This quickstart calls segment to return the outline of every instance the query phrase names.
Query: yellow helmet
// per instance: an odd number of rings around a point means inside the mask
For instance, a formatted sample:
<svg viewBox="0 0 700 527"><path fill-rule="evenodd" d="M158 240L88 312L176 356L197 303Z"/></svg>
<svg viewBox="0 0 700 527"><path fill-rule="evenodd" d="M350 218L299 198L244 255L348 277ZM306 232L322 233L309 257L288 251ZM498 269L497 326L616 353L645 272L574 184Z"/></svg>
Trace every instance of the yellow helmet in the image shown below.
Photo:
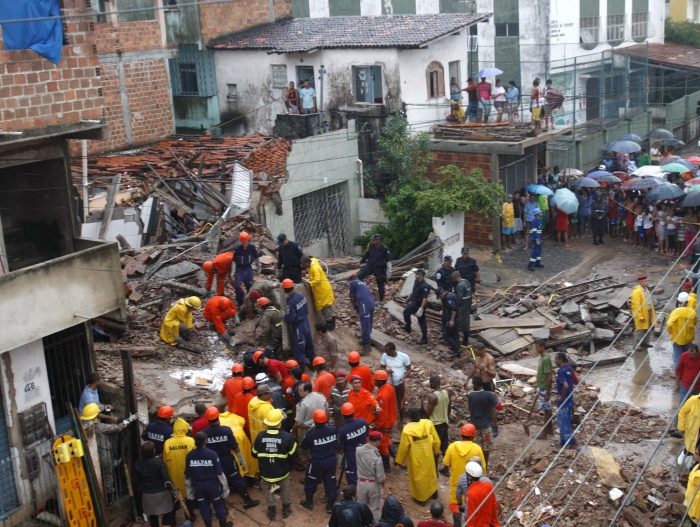
<svg viewBox="0 0 700 527"><path fill-rule="evenodd" d="M200 309L202 304L202 303L201 299L195 296L192 296L185 299L185 304L190 307L194 309Z"/></svg>
<svg viewBox="0 0 700 527"><path fill-rule="evenodd" d="M281 424L285 417L283 412L279 409L274 409L269 411L266 417L263 421L264 424L268 426L275 427Z"/></svg>
<svg viewBox="0 0 700 527"><path fill-rule="evenodd" d="M99 406L95 403L88 403L83 409L81 416L81 420L89 421L96 418L100 412Z"/></svg>

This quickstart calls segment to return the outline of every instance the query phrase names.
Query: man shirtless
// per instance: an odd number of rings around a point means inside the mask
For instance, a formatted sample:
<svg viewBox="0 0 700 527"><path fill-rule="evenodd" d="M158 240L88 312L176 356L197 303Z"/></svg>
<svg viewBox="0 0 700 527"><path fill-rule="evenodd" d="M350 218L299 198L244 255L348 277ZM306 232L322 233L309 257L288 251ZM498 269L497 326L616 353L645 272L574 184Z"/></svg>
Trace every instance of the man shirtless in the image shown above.
<svg viewBox="0 0 700 527"><path fill-rule="evenodd" d="M493 356L487 352L483 343L477 342L473 347L475 358L475 363L468 377L468 381L475 376L480 376L483 380L483 387L484 391L488 391L495 392L495 384L494 380L497 375L495 360ZM497 420L498 412L494 409L493 416L492 429L494 438L498 436L498 431Z"/></svg>

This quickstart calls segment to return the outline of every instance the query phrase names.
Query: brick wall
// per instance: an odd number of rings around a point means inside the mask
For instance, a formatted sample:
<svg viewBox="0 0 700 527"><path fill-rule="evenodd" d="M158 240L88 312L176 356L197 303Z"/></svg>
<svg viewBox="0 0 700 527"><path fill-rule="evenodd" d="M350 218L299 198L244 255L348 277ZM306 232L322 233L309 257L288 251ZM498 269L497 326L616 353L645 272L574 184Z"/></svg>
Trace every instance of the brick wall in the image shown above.
<svg viewBox="0 0 700 527"><path fill-rule="evenodd" d="M101 119L104 102L98 90L101 86L101 80L97 74L98 58L93 48L94 36L89 18L66 19L65 27L68 45L63 47L63 57L59 65L54 65L30 50L5 50L0 34L0 131L16 131L39 127L77 123L84 119ZM84 0L64 0L65 14L86 13Z"/></svg>
<svg viewBox="0 0 700 527"><path fill-rule="evenodd" d="M232 3L220 3L207 5L207 1L203 0L199 6L201 30L203 42L219 36L240 31L249 27L267 23L271 20L268 0L238 0ZM274 10L274 20L282 18L291 17L291 0L273 0Z"/></svg>
<svg viewBox="0 0 700 527"><path fill-rule="evenodd" d="M96 51L99 54L153 50L162 48L160 26L156 20L144 20L146 21L125 22L121 22L116 27L112 24L94 24L95 32L95 39Z"/></svg>
<svg viewBox="0 0 700 527"><path fill-rule="evenodd" d="M428 172L428 177L436 178L435 169L447 165L454 165L462 169L466 173L475 168L481 169L484 178L491 182L491 153L477 153L433 151L432 156L433 160ZM473 244L492 247L493 243L493 224L491 219L479 214L465 214L465 220L464 243Z"/></svg>

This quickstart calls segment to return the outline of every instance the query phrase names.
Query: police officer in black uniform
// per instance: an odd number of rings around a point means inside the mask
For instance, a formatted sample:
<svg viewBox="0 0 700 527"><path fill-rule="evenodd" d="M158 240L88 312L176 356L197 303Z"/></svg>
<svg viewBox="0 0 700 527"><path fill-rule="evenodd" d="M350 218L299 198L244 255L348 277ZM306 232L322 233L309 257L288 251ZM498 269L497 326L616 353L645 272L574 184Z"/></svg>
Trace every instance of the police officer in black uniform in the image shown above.
<svg viewBox="0 0 700 527"><path fill-rule="evenodd" d="M356 452L357 447L367 442L367 438L369 431L367 421L363 418L354 418L355 408L352 403L346 402L341 406L341 414L345 417L345 421L338 431L338 451L343 454L344 463L346 478L349 485L357 485L357 475Z"/></svg>
<svg viewBox="0 0 700 527"><path fill-rule="evenodd" d="M477 262L473 258L469 257L469 247L466 246L461 249L461 256L455 263L455 267L463 278L469 281L473 294L477 289L476 285L480 283L480 270Z"/></svg>
<svg viewBox="0 0 700 527"><path fill-rule="evenodd" d="M218 455L213 450L206 448L207 436L204 432L200 432L195 435L195 449L189 452L186 457L185 480L188 500L196 500L205 526L212 527L212 516L210 505L214 507L220 527L232 527L234 523L225 521L228 513L225 500L229 493L228 485Z"/></svg>
<svg viewBox="0 0 700 527"><path fill-rule="evenodd" d="M381 235L376 233L371 236L370 244L360 263L364 265L357 274L357 278L363 281L368 275L374 275L376 279L380 302L384 302L385 288L387 278L391 273L391 255L388 247L381 243Z"/></svg>
<svg viewBox="0 0 700 527"><path fill-rule="evenodd" d="M326 511L330 515L333 511L333 505L337 497L336 468L337 430L335 426L327 424L328 418L325 410L317 409L312 414L314 425L306 434L300 447L309 451L310 459L304 483L305 500L300 501L300 505L308 509L313 509L313 497L320 482L323 481L324 489L327 500Z"/></svg>
<svg viewBox="0 0 700 527"><path fill-rule="evenodd" d="M461 353L459 341L458 324L458 320L460 307L459 302L455 293L439 287L435 294L441 299L443 308L442 311L442 331L443 337L450 349L452 356L459 356Z"/></svg>
<svg viewBox="0 0 700 527"><path fill-rule="evenodd" d="M438 287L441 287L446 290L452 290L451 273L455 270L452 266L453 260L451 256L445 255L443 259L444 262L442 266L437 272L435 276L435 279Z"/></svg>
<svg viewBox="0 0 700 527"><path fill-rule="evenodd" d="M370 509L367 504L358 502L356 499L357 490L355 485L348 485L342 490L343 500L337 504L334 505L332 514L329 520L328 527L339 527L348 525L352 527L372 527L375 523L374 518Z"/></svg>
<svg viewBox="0 0 700 527"><path fill-rule="evenodd" d="M230 490L238 493L244 499L244 508L246 510L259 505L259 500L252 500L247 491L245 483L232 453L235 451L242 469L247 470L246 463L240 451L239 446L230 427L221 425L219 419L219 410L215 407L209 407L206 412L205 416L209 422L209 427L203 430L208 439L207 442L208 448L217 453Z"/></svg>
<svg viewBox="0 0 700 527"><path fill-rule="evenodd" d="M168 406L163 406L158 409L156 422L149 423L143 431L141 437L143 441L150 441L154 443L156 456L162 456L164 442L173 436L173 430L169 423L174 415L174 411L172 407Z"/></svg>
<svg viewBox="0 0 700 527"><path fill-rule="evenodd" d="M277 264L278 272L278 277L281 281L286 278L292 279L294 283L302 283L302 275L301 260L303 253L299 245L288 239L286 234L280 233L277 238L278 244L278 260Z"/></svg>
<svg viewBox="0 0 700 527"><path fill-rule="evenodd" d="M419 268L415 273L415 281L413 286L413 290L409 299L408 306L404 309L403 313L405 325L404 330L409 333L411 332L411 315L415 314L418 319L420 329L422 334L422 338L418 344L427 344L427 333L426 310L428 297L430 292L430 288L424 280L425 272L424 268Z"/></svg>
<svg viewBox="0 0 700 527"><path fill-rule="evenodd" d="M468 280L462 278L458 271L452 272L452 280L455 294L460 305L458 321L458 331L462 333L462 344L468 347L470 334L470 323L471 309L472 293L471 286Z"/></svg>

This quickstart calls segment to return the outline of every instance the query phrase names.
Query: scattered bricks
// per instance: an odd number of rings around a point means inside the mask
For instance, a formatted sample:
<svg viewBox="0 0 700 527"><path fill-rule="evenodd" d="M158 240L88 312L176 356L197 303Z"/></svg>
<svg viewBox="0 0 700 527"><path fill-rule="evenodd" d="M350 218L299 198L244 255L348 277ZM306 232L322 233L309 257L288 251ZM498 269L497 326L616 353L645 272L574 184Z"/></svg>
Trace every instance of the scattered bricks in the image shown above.
<svg viewBox="0 0 700 527"><path fill-rule="evenodd" d="M548 458L544 457L543 456L533 468L534 471L540 473L545 471L549 464L549 462Z"/></svg>
<svg viewBox="0 0 700 527"><path fill-rule="evenodd" d="M129 297L129 301L133 303L133 304L137 304L142 300L143 296L144 295L136 291L133 291Z"/></svg>

